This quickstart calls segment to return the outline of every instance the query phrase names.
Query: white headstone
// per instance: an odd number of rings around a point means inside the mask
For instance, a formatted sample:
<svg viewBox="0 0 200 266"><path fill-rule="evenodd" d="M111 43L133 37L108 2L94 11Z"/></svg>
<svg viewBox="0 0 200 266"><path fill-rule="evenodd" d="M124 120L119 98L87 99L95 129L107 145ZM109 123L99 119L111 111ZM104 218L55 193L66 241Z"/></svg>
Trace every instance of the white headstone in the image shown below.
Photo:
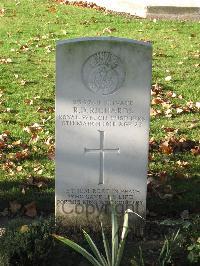
<svg viewBox="0 0 200 266"><path fill-rule="evenodd" d="M104 7L108 10L127 13L133 15L145 18L164 18L169 19L173 18L184 19L191 19L200 20L200 0L142 0L84 0L83 2L91 3L95 3L99 6ZM75 0L69 0L71 3ZM78 1L80 0L77 0L74 2Z"/></svg>
<svg viewBox="0 0 200 266"><path fill-rule="evenodd" d="M151 44L127 39L108 37L101 37L97 38L86 38L61 41L57 43L57 75L56 110L56 215L67 218L71 216L78 217L83 214L90 218L95 213L101 214L106 209L110 195L116 203L117 211L121 213L128 208L133 210L141 215L145 216L146 200L148 149L149 122L151 75L151 57L152 51Z"/></svg>

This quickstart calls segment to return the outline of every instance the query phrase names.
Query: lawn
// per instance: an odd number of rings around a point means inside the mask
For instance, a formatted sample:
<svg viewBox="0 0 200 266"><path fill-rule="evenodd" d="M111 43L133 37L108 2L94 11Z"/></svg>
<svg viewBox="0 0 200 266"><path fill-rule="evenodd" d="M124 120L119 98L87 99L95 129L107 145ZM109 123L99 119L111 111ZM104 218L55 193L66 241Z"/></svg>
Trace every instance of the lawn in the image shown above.
<svg viewBox="0 0 200 266"><path fill-rule="evenodd" d="M200 152L199 141L200 77L199 73L200 41L200 23L187 21L169 21L137 19L133 17L118 15L108 12L60 4L53 0L1 0L0 9L0 67L1 71L0 88L0 158L1 162L0 175L0 225L2 219L15 218L13 222L19 222L22 226L20 230L10 231L1 244L0 264L5 251L9 253L8 258L21 259L11 251L19 252L24 265L36 265L40 258L43 260L47 247L52 247L48 234L54 232L54 225L48 225L48 221L41 220L39 225L33 223L33 228L27 230L25 217L32 217L45 216L54 213L54 192L55 164L54 160L55 124L54 110L55 100L55 57L56 41L65 39L89 36L111 36L122 37L151 42L153 46L152 106L151 113L149 168L148 177L147 216L146 235L141 244L144 252L145 262L149 260L154 263L165 234L168 233L165 225L160 225L160 220L169 221L169 233L173 222L167 218L177 218L174 224L187 224L189 217L194 223L185 229L181 253L174 258L180 263L174 265L184 265L188 252L187 248L190 244L191 261L194 262L199 253L198 239L199 235L199 220L196 215L200 212L200 177L199 156ZM53 257L48 260L48 265L78 265L82 258L69 250L58 247L52 251ZM140 243L129 241L125 253L123 265L135 265L129 262ZM71 228L67 228L64 235L70 236L77 242L82 241L80 229L74 232ZM98 242L101 237L97 233L95 237Z"/></svg>
<svg viewBox="0 0 200 266"><path fill-rule="evenodd" d="M199 105L200 91L199 60L200 26L199 22L181 21L169 21L137 19L129 16L123 16L96 10L60 4L49 0L23 0L19 1L1 0L0 9L0 45L1 49L0 60L1 75L0 84L0 157L1 161L0 178L0 212L5 212L5 208L10 206L11 216L17 212L12 207L13 200L26 214L28 208L21 208L34 201L36 205L37 214L54 212L54 179L55 175L54 150L55 131L54 127L55 81L55 57L56 41L65 39L89 36L111 36L122 37L151 42L153 46L152 108L151 113L149 171L149 189L147 203L150 213L158 217L163 216L175 216L179 217L183 210L187 210L191 213L199 211L200 201L199 148Z"/></svg>

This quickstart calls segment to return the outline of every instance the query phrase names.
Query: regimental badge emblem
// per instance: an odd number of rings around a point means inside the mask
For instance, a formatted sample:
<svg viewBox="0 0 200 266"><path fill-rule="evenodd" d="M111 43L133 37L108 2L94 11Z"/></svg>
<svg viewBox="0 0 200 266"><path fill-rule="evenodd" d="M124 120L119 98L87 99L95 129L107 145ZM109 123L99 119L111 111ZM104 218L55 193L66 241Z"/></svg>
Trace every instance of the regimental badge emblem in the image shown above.
<svg viewBox="0 0 200 266"><path fill-rule="evenodd" d="M105 51L101 51L94 54L87 58L83 65L82 70L82 79L85 86L91 91L98 94L103 95L107 95L112 94L121 88L125 79L125 72L123 63L119 57L115 55L110 52Z"/></svg>

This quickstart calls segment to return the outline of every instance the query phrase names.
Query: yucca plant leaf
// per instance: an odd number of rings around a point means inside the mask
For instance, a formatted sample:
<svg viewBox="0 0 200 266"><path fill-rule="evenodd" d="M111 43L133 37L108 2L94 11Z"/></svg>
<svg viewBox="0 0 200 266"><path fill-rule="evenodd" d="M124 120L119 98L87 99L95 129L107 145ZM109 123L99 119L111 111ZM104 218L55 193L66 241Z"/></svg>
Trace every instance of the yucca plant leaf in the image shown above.
<svg viewBox="0 0 200 266"><path fill-rule="evenodd" d="M139 248L139 260L140 266L144 266L143 251L142 253L141 245Z"/></svg>
<svg viewBox="0 0 200 266"><path fill-rule="evenodd" d="M129 231L127 231L125 236L123 240L120 241L119 247L116 259L114 266L119 266L121 261L125 245L126 239L128 232Z"/></svg>
<svg viewBox="0 0 200 266"><path fill-rule="evenodd" d="M116 261L117 256L118 246L119 245L118 242L119 242L118 237L118 226L117 215L115 210L115 206L113 205L112 200L110 200L111 202L111 211L112 227L112 266L114 266Z"/></svg>
<svg viewBox="0 0 200 266"><path fill-rule="evenodd" d="M173 246L175 243L178 237L180 229L176 232L176 235L174 232L171 238L169 239L166 238L165 240L159 256L158 261L160 265L166 265L166 263L170 263L171 258L172 254Z"/></svg>
<svg viewBox="0 0 200 266"><path fill-rule="evenodd" d="M128 208L125 212L124 217L123 227L122 229L121 238L118 250L117 257L116 261L115 266L119 266L121 262L122 257L124 250L126 240L128 233L128 231L129 227L128 229L129 214L132 213L130 214L134 214L136 215L142 219L145 219L138 214L129 209Z"/></svg>
<svg viewBox="0 0 200 266"><path fill-rule="evenodd" d="M96 258L99 262L100 264L104 266L105 264L106 266L105 261L105 257L103 260L102 256L104 255L100 254L100 253L97 247L94 242L88 234L83 230L84 236L88 243L92 251Z"/></svg>
<svg viewBox="0 0 200 266"><path fill-rule="evenodd" d="M121 239L122 241L124 239L128 230L128 223L129 213L127 210L124 215L124 221L122 230Z"/></svg>
<svg viewBox="0 0 200 266"><path fill-rule="evenodd" d="M159 256L159 259L158 259L161 264L163 264L163 262L165 263L167 256L168 258L169 248L169 242L167 238L165 240Z"/></svg>
<svg viewBox="0 0 200 266"><path fill-rule="evenodd" d="M104 265L106 266L110 266L103 255L101 255L102 257L103 262L104 260Z"/></svg>
<svg viewBox="0 0 200 266"><path fill-rule="evenodd" d="M173 233L172 240L174 242L177 240L180 230L179 228L175 235Z"/></svg>
<svg viewBox="0 0 200 266"><path fill-rule="evenodd" d="M107 261L109 266L111 266L112 262L111 253L109 243L105 235L102 223L101 221L102 235L103 240L104 248L106 255Z"/></svg>
<svg viewBox="0 0 200 266"><path fill-rule="evenodd" d="M122 258L123 253L126 240L128 233L128 222L129 214L127 210L124 215L124 220L123 227L122 231L121 238L118 250L116 259L115 266L119 266Z"/></svg>
<svg viewBox="0 0 200 266"><path fill-rule="evenodd" d="M91 265L98 266L102 266L102 264L101 264L86 250L79 245L75 243L75 242L63 237L53 234L54 237L66 245L70 247L74 250L79 253L83 256L90 262L93 264Z"/></svg>

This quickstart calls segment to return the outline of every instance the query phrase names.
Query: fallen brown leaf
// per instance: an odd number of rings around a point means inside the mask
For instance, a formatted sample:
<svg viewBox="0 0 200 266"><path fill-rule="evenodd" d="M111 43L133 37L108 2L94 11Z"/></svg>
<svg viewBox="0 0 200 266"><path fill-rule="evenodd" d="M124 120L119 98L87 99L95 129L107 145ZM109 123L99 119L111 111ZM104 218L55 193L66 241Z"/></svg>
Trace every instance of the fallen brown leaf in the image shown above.
<svg viewBox="0 0 200 266"><path fill-rule="evenodd" d="M155 109L151 108L150 111L150 115L153 116L157 116L162 114L162 111L160 110Z"/></svg>
<svg viewBox="0 0 200 266"><path fill-rule="evenodd" d="M161 84L160 86L157 82L156 84L152 85L151 93L152 95L156 95L161 94L162 90Z"/></svg>
<svg viewBox="0 0 200 266"><path fill-rule="evenodd" d="M23 45L20 47L21 52L22 51L25 52L29 50L29 48L27 44Z"/></svg>
<svg viewBox="0 0 200 266"><path fill-rule="evenodd" d="M16 168L17 172L21 172L23 168L22 166L17 166Z"/></svg>
<svg viewBox="0 0 200 266"><path fill-rule="evenodd" d="M25 104L29 105L33 105L33 100L30 99L26 99L24 100Z"/></svg>
<svg viewBox="0 0 200 266"><path fill-rule="evenodd" d="M0 60L0 64L5 64L12 63L13 62L11 58L5 58L7 59L3 58L1 59Z"/></svg>
<svg viewBox="0 0 200 266"><path fill-rule="evenodd" d="M172 92L173 91L168 91L166 94L167 97L170 97L175 98L176 97L176 93Z"/></svg>
<svg viewBox="0 0 200 266"><path fill-rule="evenodd" d="M16 201L11 201L13 202L9 202L9 206L11 206L9 208L12 214L15 214L16 213L21 209L22 205Z"/></svg>
<svg viewBox="0 0 200 266"><path fill-rule="evenodd" d="M44 143L48 146L52 145L54 142L53 138L52 137L48 137L45 141Z"/></svg>
<svg viewBox="0 0 200 266"><path fill-rule="evenodd" d="M21 145L21 140L16 140L18 141L14 141L12 144L13 146L17 146Z"/></svg>
<svg viewBox="0 0 200 266"><path fill-rule="evenodd" d="M51 13L56 13L57 11L55 6L52 6L48 8L48 11Z"/></svg>
<svg viewBox="0 0 200 266"><path fill-rule="evenodd" d="M25 210L25 215L27 215L29 217L33 218L37 216L36 204L34 201L24 206Z"/></svg>
<svg viewBox="0 0 200 266"><path fill-rule="evenodd" d="M159 147L160 151L165 154L169 154L168 155L173 153L173 148L170 146L168 141L164 141L166 142L161 143Z"/></svg>
<svg viewBox="0 0 200 266"><path fill-rule="evenodd" d="M112 32L116 31L116 28L112 28L108 27L103 30L103 34L107 33L111 34Z"/></svg>
<svg viewBox="0 0 200 266"><path fill-rule="evenodd" d="M5 13L5 9L4 8L0 8L0 16L3 17Z"/></svg>
<svg viewBox="0 0 200 266"><path fill-rule="evenodd" d="M153 98L151 102L152 105L155 105L163 103L163 99L162 99L159 97L155 98Z"/></svg>
<svg viewBox="0 0 200 266"><path fill-rule="evenodd" d="M16 160L20 160L28 158L30 154L29 153L28 149L24 149L24 150L17 152L16 152L15 156Z"/></svg>
<svg viewBox="0 0 200 266"><path fill-rule="evenodd" d="M57 0L58 3L63 4L76 6L84 8L89 8L94 9L100 11L104 11L107 10L103 7L101 7L97 5L96 4L89 1L88 2L82 1L75 1L61 0Z"/></svg>
<svg viewBox="0 0 200 266"><path fill-rule="evenodd" d="M39 139L39 135L37 134L33 134L31 137L30 142L32 143L36 143Z"/></svg>
<svg viewBox="0 0 200 266"><path fill-rule="evenodd" d="M29 231L29 229L28 225L23 225L21 226L19 231L22 233L25 233Z"/></svg>
<svg viewBox="0 0 200 266"><path fill-rule="evenodd" d="M154 138L150 138L149 143L149 150L150 152L154 150L154 149L158 149L159 145L158 144Z"/></svg>
<svg viewBox="0 0 200 266"><path fill-rule="evenodd" d="M26 189L30 186L36 187L39 188L43 188L47 187L48 179L48 178L41 176L36 177L34 176L29 176L24 184L23 188Z"/></svg>
<svg viewBox="0 0 200 266"><path fill-rule="evenodd" d="M191 150L192 154L196 156L200 155L200 146L197 146L192 149Z"/></svg>
<svg viewBox="0 0 200 266"><path fill-rule="evenodd" d="M181 160L177 161L176 163L179 167L184 168L189 166L189 163L185 161L179 161Z"/></svg>
<svg viewBox="0 0 200 266"><path fill-rule="evenodd" d="M28 133L35 133L39 132L43 130L42 126L37 123L34 123L33 125L25 127L25 128L22 129Z"/></svg>
<svg viewBox="0 0 200 266"><path fill-rule="evenodd" d="M178 130L178 129L173 128L169 127L166 127L162 126L162 128L165 132L169 133L170 132L176 132L177 134Z"/></svg>
<svg viewBox="0 0 200 266"><path fill-rule="evenodd" d="M7 145L4 141L0 141L0 149L4 149L8 146Z"/></svg>
<svg viewBox="0 0 200 266"><path fill-rule="evenodd" d="M15 168L15 163L11 161L7 160L3 165L3 170L9 171L10 170Z"/></svg>

